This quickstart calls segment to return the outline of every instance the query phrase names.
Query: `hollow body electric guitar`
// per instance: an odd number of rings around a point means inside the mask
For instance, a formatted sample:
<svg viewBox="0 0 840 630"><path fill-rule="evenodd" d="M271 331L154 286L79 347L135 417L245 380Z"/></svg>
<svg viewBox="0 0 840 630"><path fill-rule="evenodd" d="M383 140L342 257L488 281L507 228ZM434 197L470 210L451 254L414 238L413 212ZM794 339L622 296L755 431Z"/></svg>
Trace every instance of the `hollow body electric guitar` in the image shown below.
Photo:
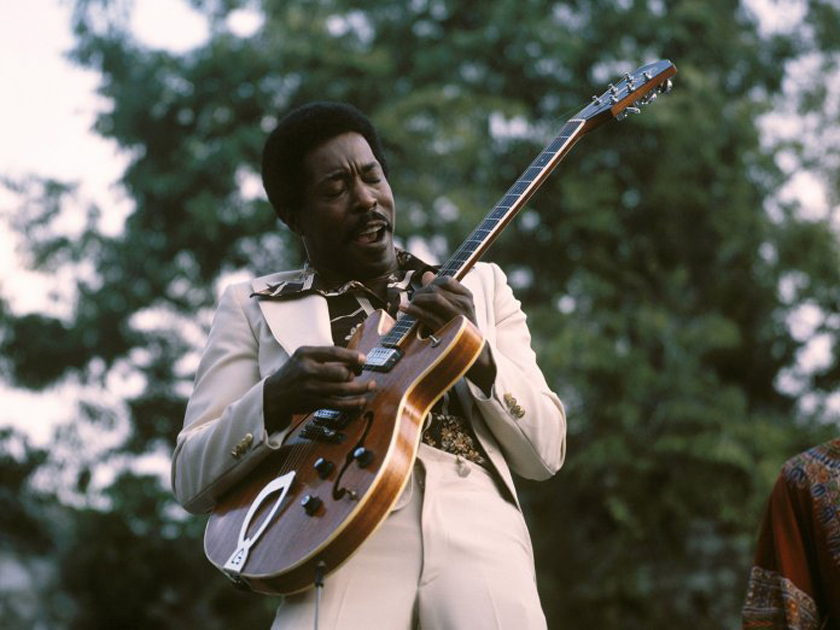
<svg viewBox="0 0 840 630"><path fill-rule="evenodd" d="M418 450L424 417L433 405L470 367L482 350L483 336L464 316L457 317L430 336L420 336L417 320L404 314L395 321L381 310L368 317L349 344L368 357L359 379L376 381L378 386L363 411L345 413L323 408L307 415L295 416L284 444L220 500L208 522L205 534L205 552L210 561L238 585L267 594L287 594L310 588L317 576L335 570L368 538L389 513L409 477ZM622 119L670 89L670 78L677 70L669 61L658 61L627 75L566 122L554 140L542 151L437 274L461 279L583 134L612 118Z"/></svg>

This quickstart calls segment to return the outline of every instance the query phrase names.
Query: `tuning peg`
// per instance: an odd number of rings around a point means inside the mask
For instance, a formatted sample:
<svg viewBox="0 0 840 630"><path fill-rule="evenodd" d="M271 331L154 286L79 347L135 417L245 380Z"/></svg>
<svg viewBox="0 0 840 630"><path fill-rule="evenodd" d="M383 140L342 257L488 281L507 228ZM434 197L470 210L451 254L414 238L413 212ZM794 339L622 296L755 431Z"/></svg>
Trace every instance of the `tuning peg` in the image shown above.
<svg viewBox="0 0 840 630"><path fill-rule="evenodd" d="M624 120L630 114L640 114L641 110L637 107L632 106L628 106L616 115L616 120L620 121Z"/></svg>
<svg viewBox="0 0 840 630"><path fill-rule="evenodd" d="M617 89L614 84L610 83L609 86L609 92L614 95L616 94L618 90Z"/></svg>
<svg viewBox="0 0 840 630"><path fill-rule="evenodd" d="M601 100L598 96L594 95L592 97L592 103L596 105L601 105Z"/></svg>
<svg viewBox="0 0 840 630"><path fill-rule="evenodd" d="M662 83L661 83L658 89L659 93L666 94L671 91L673 87L673 83L671 79L667 79Z"/></svg>
<svg viewBox="0 0 840 630"><path fill-rule="evenodd" d="M646 81L650 81L652 77L651 73L649 71L645 71L643 74L643 76Z"/></svg>
<svg viewBox="0 0 840 630"><path fill-rule="evenodd" d="M640 99L639 104L642 105L646 105L656 100L658 96L656 92L650 92Z"/></svg>

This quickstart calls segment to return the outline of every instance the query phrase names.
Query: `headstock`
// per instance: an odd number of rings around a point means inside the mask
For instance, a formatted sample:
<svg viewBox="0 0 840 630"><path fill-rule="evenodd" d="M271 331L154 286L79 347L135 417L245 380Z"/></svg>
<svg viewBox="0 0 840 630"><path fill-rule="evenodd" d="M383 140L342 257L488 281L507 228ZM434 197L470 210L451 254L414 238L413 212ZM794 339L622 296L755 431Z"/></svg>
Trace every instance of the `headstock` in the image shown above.
<svg viewBox="0 0 840 630"><path fill-rule="evenodd" d="M672 84L670 77L676 73L676 68L669 60L661 60L641 67L632 73L625 74L617 84L610 84L609 88L600 96L593 96L590 104L572 118L586 121L583 131L587 132L610 119L622 120L632 113L639 114L642 107L654 101L660 93L666 93L671 90Z"/></svg>

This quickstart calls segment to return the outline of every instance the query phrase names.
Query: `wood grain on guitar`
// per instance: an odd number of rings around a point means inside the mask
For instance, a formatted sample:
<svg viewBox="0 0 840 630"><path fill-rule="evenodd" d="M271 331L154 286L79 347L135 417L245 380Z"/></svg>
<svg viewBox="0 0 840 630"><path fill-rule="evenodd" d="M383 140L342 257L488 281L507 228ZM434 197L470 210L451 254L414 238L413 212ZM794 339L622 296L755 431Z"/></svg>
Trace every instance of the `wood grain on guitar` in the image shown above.
<svg viewBox="0 0 840 630"><path fill-rule="evenodd" d="M359 379L376 380L378 387L366 408L353 414L324 409L295 419L283 445L219 502L209 520L205 534L205 552L209 560L237 584L265 594L287 594L311 588L320 561L329 573L345 562L385 519L408 479L417 454L424 417L435 402L467 372L482 350L483 335L464 317L455 318L429 338L420 337L416 320L405 314L395 321L379 310L365 321L349 344L369 357ZM654 99L657 92L667 91L676 68L667 60L646 65L623 78L571 118L438 272L461 280L581 136L608 120L626 117Z"/></svg>

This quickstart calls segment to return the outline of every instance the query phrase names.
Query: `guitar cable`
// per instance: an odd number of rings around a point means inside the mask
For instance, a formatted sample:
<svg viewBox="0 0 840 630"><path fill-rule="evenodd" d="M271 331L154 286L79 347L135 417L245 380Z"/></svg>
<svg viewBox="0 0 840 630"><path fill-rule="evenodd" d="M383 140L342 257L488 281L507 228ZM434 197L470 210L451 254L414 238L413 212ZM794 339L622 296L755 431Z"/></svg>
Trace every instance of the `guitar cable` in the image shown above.
<svg viewBox="0 0 840 630"><path fill-rule="evenodd" d="M324 584L324 578L326 566L325 561L320 561L316 564L315 571L314 583L316 591L314 614L314 630L319 630L319 614L320 602Z"/></svg>

